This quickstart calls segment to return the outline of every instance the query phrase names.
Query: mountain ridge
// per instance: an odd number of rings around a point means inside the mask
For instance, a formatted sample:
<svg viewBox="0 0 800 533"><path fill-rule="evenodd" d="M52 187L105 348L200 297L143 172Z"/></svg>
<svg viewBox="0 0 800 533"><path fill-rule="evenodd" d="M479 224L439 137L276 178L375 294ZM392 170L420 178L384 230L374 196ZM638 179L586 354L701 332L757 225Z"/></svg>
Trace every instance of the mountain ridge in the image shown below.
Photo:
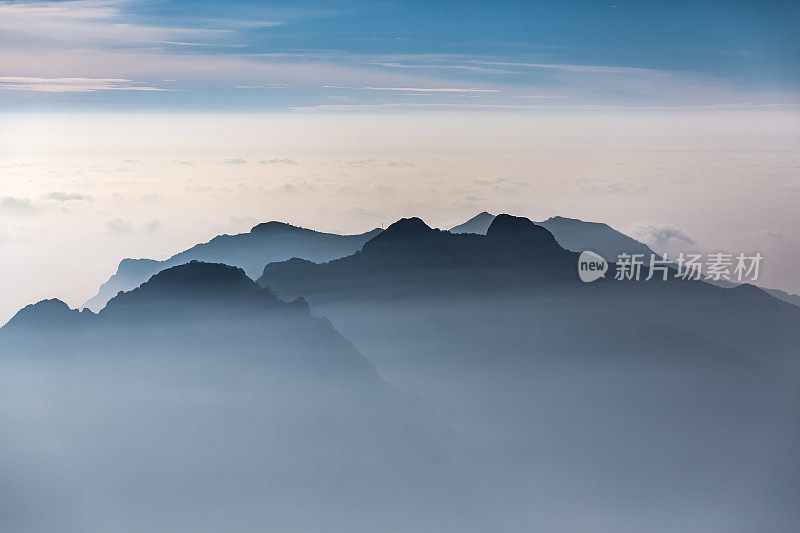
<svg viewBox="0 0 800 533"><path fill-rule="evenodd" d="M324 261L354 253L367 241L382 231L379 227L361 234L344 235L322 232L277 221L270 221L255 225L248 233L218 235L204 243L197 244L162 261L150 259L123 259L119 264L116 272L100 286L97 294L82 305L97 312L118 292L132 290L162 269L196 260L225 263L242 268L252 278L257 277L268 262L289 259L296 256L315 261Z"/></svg>

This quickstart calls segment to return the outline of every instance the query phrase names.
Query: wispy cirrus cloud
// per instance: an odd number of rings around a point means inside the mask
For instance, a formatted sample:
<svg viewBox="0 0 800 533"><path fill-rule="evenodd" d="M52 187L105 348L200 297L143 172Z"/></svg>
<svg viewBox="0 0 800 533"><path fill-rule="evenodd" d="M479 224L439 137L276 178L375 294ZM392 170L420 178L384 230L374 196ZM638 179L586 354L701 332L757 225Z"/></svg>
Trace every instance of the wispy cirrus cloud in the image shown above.
<svg viewBox="0 0 800 533"><path fill-rule="evenodd" d="M116 78L87 78L83 77L69 78L16 77L0 77L0 90L30 91L39 92L85 92L108 91L164 91L169 90L142 84L128 79Z"/></svg>
<svg viewBox="0 0 800 533"><path fill-rule="evenodd" d="M180 105L168 90L192 91L195 103L215 103L235 96L236 105L308 110L339 109L325 105L333 98L365 106L361 110L410 107L409 97L425 106L435 104L442 109L522 109L532 98L563 105L613 108L651 106L718 105L745 102L751 105L800 103L798 91L737 87L735 83L712 75L625 63L627 56L603 63L580 62L580 52L568 55L557 47L541 46L521 52L486 38L465 49L471 52L445 54L426 52L424 43L407 53L372 53L375 47L348 41L337 43L343 12L280 8L270 5L230 4L223 18L211 7L179 5L156 9L149 3L124 0L0 1L0 71L8 76L0 80L0 90L74 93L119 92L113 101L159 102ZM318 30L303 49L297 49L298 36L305 36L303 24L312 18ZM293 86L297 91L264 91ZM324 18L333 15L337 16L325 27ZM643 65L664 65L655 60ZM368 24L360 19L349 24ZM91 95L76 101L90 101Z"/></svg>
<svg viewBox="0 0 800 533"><path fill-rule="evenodd" d="M364 87L365 90L376 91L417 92L444 93L493 93L500 92L499 89L462 88L447 88L431 87L427 88L415 87Z"/></svg>
<svg viewBox="0 0 800 533"><path fill-rule="evenodd" d="M499 61L472 59L468 59L467 63L479 65L484 65L538 69L555 70L571 72L613 74L666 74L664 70L646 68L597 65L568 64L556 63L542 63Z"/></svg>
<svg viewBox="0 0 800 533"><path fill-rule="evenodd" d="M0 1L0 28L4 33L3 40L40 47L55 43L72 47L99 46L141 46L172 42L187 43L189 38L200 43L207 43L209 38L233 35L234 29L223 27L175 27L143 23L144 18L136 17L123 9L131 3L119 0L70 0L66 1L24 1L20 2Z"/></svg>

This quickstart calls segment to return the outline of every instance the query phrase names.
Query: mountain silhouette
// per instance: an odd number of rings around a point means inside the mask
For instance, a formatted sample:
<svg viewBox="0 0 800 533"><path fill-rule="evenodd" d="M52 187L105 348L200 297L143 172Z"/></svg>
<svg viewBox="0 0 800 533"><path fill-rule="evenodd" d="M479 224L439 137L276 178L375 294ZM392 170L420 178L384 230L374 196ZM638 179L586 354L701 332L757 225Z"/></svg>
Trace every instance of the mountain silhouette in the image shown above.
<svg viewBox="0 0 800 533"><path fill-rule="evenodd" d="M641 281L615 281L612 275L590 286L577 282L577 254L561 247L549 231L525 218L503 214L495 217L485 236L474 234L456 234L431 228L418 218L402 219L365 244L361 252L323 264L297 260L269 264L257 282L289 297L304 296L310 301L331 301L336 297L369 299L389 295L434 295L440 293L480 294L487 291L514 293L526 287L560 291L581 298L597 295L616 302L623 298L627 307L619 312L633 312L633 320L662 318L664 323L678 324L713 340L750 353L761 360L794 372L800 371L800 328L788 327L800 320L799 310L775 299L760 289L722 289L706 283L680 280L669 274L664 282L658 276L649 281L646 267L641 270ZM725 320L743 327L747 321L760 324L757 330L723 326Z"/></svg>
<svg viewBox="0 0 800 533"><path fill-rule="evenodd" d="M495 216L485 211L475 216L463 223L454 227L449 230L452 233L465 233L486 234L486 233Z"/></svg>
<svg viewBox="0 0 800 533"><path fill-rule="evenodd" d="M340 235L320 232L275 221L255 225L248 233L218 236L206 243L196 245L163 261L148 259L122 259L116 273L100 287L98 294L86 302L83 306L98 312L118 292L132 290L161 270L194 260L223 263L242 268L250 277L257 278L267 263L298 257L318 262L346 256L360 249L364 243L379 233L380 229L357 235Z"/></svg>
<svg viewBox="0 0 800 533"><path fill-rule="evenodd" d="M621 254L643 254L645 258L655 255L659 255L646 245L612 228L604 223L588 222L577 219L555 216L543 221L535 223L550 231L559 243L565 249L577 252L588 250L596 252L608 261L615 262ZM450 229L450 233L466 233L485 234L495 216L484 211L466 222ZM790 293L777 289L762 287L765 292L778 299L800 307L800 295ZM738 284L723 280L707 282L725 288L731 288Z"/></svg>
<svg viewBox="0 0 800 533"><path fill-rule="evenodd" d="M499 509L513 530L550 529L567 515L579 516L588 507L612 505L627 510L610 520L611 530L661 529L656 522L691 529L698 517L676 517L665 508L713 507L748 529L789 530L800 516L794 503L800 492L792 479L800 474L792 451L800 445L798 371L800 367L800 309L779 301L753 286L724 289L700 282L678 280L614 281L612 263L608 277L586 285L577 280L577 254L561 247L547 229L526 219L498 214L484 235L458 234L431 229L418 219L399 220L353 255L322 264L298 260L268 264L258 282L283 298L304 297L314 313L326 316L371 359L391 382L424 395L453 427L482 451L477 463L484 498ZM725 529L724 520L703 514L711 529ZM767 455L775 471L759 467ZM753 511L745 516L739 512L743 504ZM722 484L719 472L732 473Z"/></svg>
<svg viewBox="0 0 800 533"><path fill-rule="evenodd" d="M623 253L631 254L638 253L648 256L655 253L646 245L618 231L603 223L588 222L577 219L555 216L536 224L550 231L561 246L568 250L579 252L586 250L593 250L608 261L616 261L618 256ZM466 222L450 229L450 233L465 233L486 234L495 216L486 212L482 212Z"/></svg>
<svg viewBox="0 0 800 533"><path fill-rule="evenodd" d="M507 215L500 215L495 218L487 235L455 234L431 228L418 218L400 219L365 244L362 250L350 256L320 264L298 259L268 264L258 282L263 286L275 286L288 291L302 293L309 284L314 286L312 293L318 290L332 295L349 290L388 297L401 297L405 294L461 291L465 287L505 290L505 278L514 274L518 280L538 284L556 280L571 282L577 279L574 271L577 255L561 248L549 232L526 219ZM297 291L287 289L296 286Z"/></svg>
<svg viewBox="0 0 800 533"><path fill-rule="evenodd" d="M305 301L284 302L254 283L241 268L195 261L163 270L136 289L116 295L100 313L71 311L62 301L48 300L24 308L0 332L0 375L18 377L3 383L3 398L37 394L36 408L29 412L27 401L3 402L0 413L5 421L1 455L15 460L60 464L44 480L15 478L7 460L0 458L5 473L0 485L7 509L21 504L33 510L43 528L65 531L103 530L103 519L127 525L121 530L178 530L191 523L193 531L325 530L330 531L483 531L495 529L498 523L471 490L469 476L454 467L454 435L425 402L386 383L367 360L323 318L313 318ZM105 509L96 519L71 503L73 491L59 493L60 484L79 484L82 503ZM23 502L13 499L27 493L11 490L20 481L39 495ZM30 431L60 444L55 448L24 440ZM21 367L32 369L28 380L18 380Z"/></svg>

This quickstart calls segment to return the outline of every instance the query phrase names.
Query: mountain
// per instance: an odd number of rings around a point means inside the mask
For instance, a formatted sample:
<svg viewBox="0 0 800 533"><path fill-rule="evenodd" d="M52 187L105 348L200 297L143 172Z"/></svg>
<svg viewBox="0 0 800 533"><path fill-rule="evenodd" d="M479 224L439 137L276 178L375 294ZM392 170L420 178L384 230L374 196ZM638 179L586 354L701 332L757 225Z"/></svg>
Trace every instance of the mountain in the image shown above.
<svg viewBox="0 0 800 533"><path fill-rule="evenodd" d="M458 291L463 290L463 286L504 289L509 273L516 272L518 280L538 284L552 280L575 281L574 267L578 255L561 248L549 232L526 219L504 215L496 217L486 236L471 234L456 234L431 228L418 218L400 219L363 246L362 250L350 256L321 264L299 259L268 264L258 281L263 286L274 286L286 293L322 292L332 299L338 294L352 291L373 296L388 297Z"/></svg>
<svg viewBox="0 0 800 533"><path fill-rule="evenodd" d="M360 249L364 243L379 233L380 229L357 235L340 235L320 232L273 221L256 225L248 233L218 236L206 243L198 244L163 261L148 259L122 259L116 273L100 287L98 294L86 302L83 306L95 311L102 309L109 300L121 291L128 291L138 286L163 269L193 261L218 262L242 268L251 277L256 278L268 262L279 261L297 257L320 262L349 255Z"/></svg>
<svg viewBox="0 0 800 533"><path fill-rule="evenodd" d="M593 250L609 261L616 261L618 256L623 253L631 254L636 253L643 254L647 257L655 253L646 245L612 228L604 223L586 222L581 220L556 216L537 223L551 232L562 246L573 251Z"/></svg>
<svg viewBox="0 0 800 533"><path fill-rule="evenodd" d="M555 216L535 224L545 228L552 233L560 245L569 250L579 252L586 250L591 250L596 252L608 261L615 261L620 254L625 253L631 254L638 253L648 256L655 253L646 245L618 231L603 223L588 222L577 219ZM450 229L450 233L472 233L485 235L495 216L486 212L482 212L466 222Z"/></svg>
<svg viewBox="0 0 800 533"><path fill-rule="evenodd" d="M765 292L769 294L778 299L796 306L800 307L800 295L795 294L786 292L779 289L762 288Z"/></svg>
<svg viewBox="0 0 800 533"><path fill-rule="evenodd" d="M632 254L643 254L647 258L656 253L646 245L612 228L604 223L587 222L577 219L555 216L537 224L549 230L554 236L561 246L569 250L579 252L585 250L590 250L596 252L608 261L616 261L619 255L623 253ZM482 212L466 222L450 229L450 233L466 233L485 234L494 217L486 212ZM765 292L778 299L800 307L800 295L792 294L781 290L762 287ZM738 284L722 280L719 282L709 281L709 283L726 288L730 288Z"/></svg>
<svg viewBox="0 0 800 533"><path fill-rule="evenodd" d="M800 307L800 295L790 293L777 289L772 289L760 287L763 291L777 299L790 304ZM722 280L708 280L707 283L723 288L728 289L734 288L743 284L733 282L728 280L720 279Z"/></svg>
<svg viewBox="0 0 800 533"><path fill-rule="evenodd" d="M614 281L614 263L605 279L583 284L577 278L577 254L561 247L549 230L526 219L498 214L484 235L451 233L432 229L418 219L402 219L365 244L361 252L320 265L298 259L268 265L258 282L283 298L304 297L314 314L327 316L394 384L427 397L446 421L477 448L474 467L482 497L505 518L510 530L581 531L590 522L597 531L748 530L791 531L800 516L797 508L800 440L800 350L800 310L748 284L728 290L700 282L678 280Z"/></svg>
<svg viewBox="0 0 800 533"><path fill-rule="evenodd" d="M372 365L324 319L312 317L304 300L285 303L254 283L241 268L192 261L160 272L136 289L115 296L100 313L74 311L55 299L23 308L0 332L0 418L4 420L0 445L2 524L14 531L335 531L496 531L498 521L474 493L468 471L460 467L457 437L422 399L398 390L380 377Z"/></svg>
<svg viewBox="0 0 800 533"><path fill-rule="evenodd" d="M450 233L468 233L483 234L485 235L495 216L485 211L473 217L467 221L450 229Z"/></svg>

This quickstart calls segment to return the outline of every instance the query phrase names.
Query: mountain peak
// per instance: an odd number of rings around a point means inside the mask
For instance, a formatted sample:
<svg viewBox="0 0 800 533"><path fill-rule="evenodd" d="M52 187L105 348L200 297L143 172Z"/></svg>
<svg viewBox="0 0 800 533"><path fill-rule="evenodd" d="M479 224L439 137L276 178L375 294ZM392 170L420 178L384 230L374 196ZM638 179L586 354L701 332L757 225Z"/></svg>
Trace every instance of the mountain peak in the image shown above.
<svg viewBox="0 0 800 533"><path fill-rule="evenodd" d="M40 327L44 328L59 324L64 321L82 315L76 310L71 309L66 303L58 299L53 298L42 300L34 304L29 304L17 312L7 323L5 327Z"/></svg>
<svg viewBox="0 0 800 533"><path fill-rule="evenodd" d="M152 276L147 283L153 285L163 284L200 285L206 286L250 281L243 269L219 263L210 263L193 260L185 264L166 269Z"/></svg>
<svg viewBox="0 0 800 533"><path fill-rule="evenodd" d="M417 217L412 217L408 218L402 218L389 226L383 233L393 233L398 235L420 233L432 230L423 220Z"/></svg>
<svg viewBox="0 0 800 533"><path fill-rule="evenodd" d="M486 234L488 228L496 215L483 211L465 222L450 229L450 233L467 233Z"/></svg>
<svg viewBox="0 0 800 533"><path fill-rule="evenodd" d="M440 235L441 232L428 226L424 221L417 217L403 218L395 222L388 227L365 244L363 248L364 251L386 250L410 247L415 248L421 244L426 247L428 242Z"/></svg>
<svg viewBox="0 0 800 533"><path fill-rule="evenodd" d="M139 287L129 292L120 293L109 301L106 309L117 309L131 306L148 305L155 301L161 300L173 302L184 301L216 303L258 297L257 293L262 293L241 268L229 266L224 264L193 261L185 264L166 269L154 275Z"/></svg>
<svg viewBox="0 0 800 533"><path fill-rule="evenodd" d="M551 217L547 219L547 221L552 222L584 222L580 220L575 218L565 217L558 215Z"/></svg>
<svg viewBox="0 0 800 533"><path fill-rule="evenodd" d="M506 214L500 214L495 217L487 231L487 237L491 238L504 237L523 238L527 240L534 239L543 242L547 242L559 247L558 243L551 233L543 227L536 224L529 219L524 217L518 217Z"/></svg>
<svg viewBox="0 0 800 533"><path fill-rule="evenodd" d="M280 232L304 229L284 222L274 221L270 221L266 222L260 223L249 230L251 234L257 233Z"/></svg>

